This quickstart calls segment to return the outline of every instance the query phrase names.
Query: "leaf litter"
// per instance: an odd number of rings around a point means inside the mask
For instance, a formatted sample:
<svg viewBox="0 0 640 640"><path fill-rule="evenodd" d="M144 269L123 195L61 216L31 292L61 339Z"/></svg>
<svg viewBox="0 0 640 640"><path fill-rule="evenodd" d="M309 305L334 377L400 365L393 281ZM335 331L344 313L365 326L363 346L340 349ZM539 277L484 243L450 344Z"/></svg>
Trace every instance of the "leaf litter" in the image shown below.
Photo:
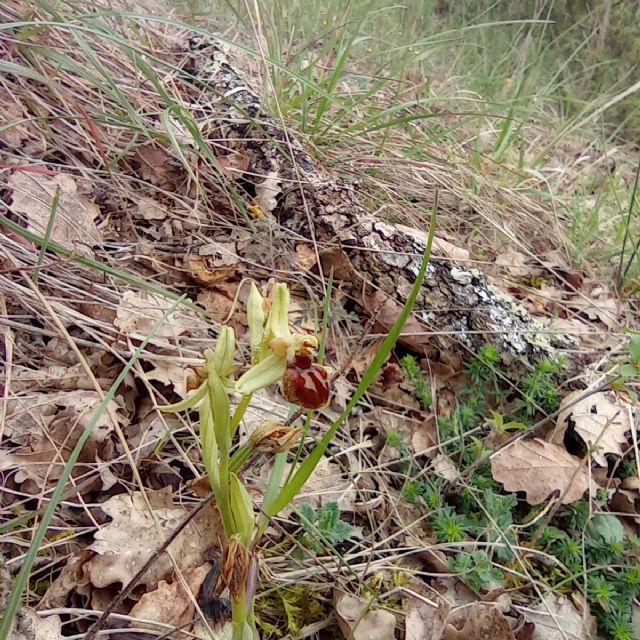
<svg viewBox="0 0 640 640"><path fill-rule="evenodd" d="M570 455L561 445L537 439L529 441L521 440L507 447L492 458L491 465L494 479L501 483L507 491L523 491L526 495L526 499L529 504L539 504L554 496L559 498L563 504L569 504L581 498L591 485L588 470L579 457Z"/></svg>
<svg viewBox="0 0 640 640"><path fill-rule="evenodd" d="M195 202L196 190L182 163L167 144L157 141L136 144L129 155L123 151L122 182L114 188L96 179L91 183L78 175L14 172L7 184L13 210L30 229L44 236L57 188L61 197L51 238L76 253L93 257L106 237L118 243L118 249L100 254L107 262L132 269L144 278L178 286L220 321L233 311L247 267L238 257L255 237L240 238L229 227L228 203ZM77 475L108 463L113 479L83 491L89 506L68 527L92 516L98 525L73 551L56 559L61 570L46 591L40 606L53 608L75 603L102 608L192 508L183 498L184 480L196 474L202 460L192 441L192 425L156 416L143 383L178 400L186 395L189 368L171 362L186 362L210 343L214 328L191 310L180 309L161 328L158 337L166 339L143 355L137 379L119 392L110 408L124 428L146 484L153 487L154 478L173 478L162 491L145 490L156 518L150 514L140 491L132 487L132 476L106 416L83 450ZM9 491L40 496L58 478L58 469L100 400L71 353L67 365L54 364L44 355L57 336L41 340L20 330L14 332L19 366L14 368L10 393L4 411L1 463ZM493 476L509 491L522 492L531 505L562 495L565 505L579 499L590 487L588 467L562 445L566 429L574 429L587 445L598 443L591 457L603 466L606 453L619 457L629 441L624 422L610 405L626 408L610 398L592 407L575 407L559 417L556 441L518 441L492 459ZM96 277L64 264L42 271L41 285L49 297L65 300L64 324L75 337L85 341L84 354L105 390L115 378L123 356L121 339L141 340L172 303L161 296L114 283L105 277L95 303L82 299ZM210 509L181 533L170 547L176 566L165 553L144 576L140 589L122 612L175 626L190 620L192 603L175 571L181 572L194 598L210 566L203 561L220 542L215 510ZM435 450L417 461L452 484L462 478L454 460L439 449L437 417L422 411L397 376L398 364L390 361L385 378L372 389L370 419L353 420L346 438L379 437L387 426L401 433L416 452ZM404 637L442 639L514 637L514 617L491 603L476 601L485 595L469 592L471 598L457 615L446 606L407 606ZM359 510L375 524L380 553L390 551L402 538L391 510L363 511L359 487L341 465L327 459L302 498L317 508L335 501L349 515ZM356 638L396 638L401 631L402 615L341 590L334 608L344 635ZM61 157L72 157L61 140L47 141L28 111L11 96L16 119L27 122L0 131L5 146L41 159L48 145L59 144ZM379 446L366 449L362 457L348 457L355 471L369 474L368 490L377 492L385 503L403 500L384 472L403 473L396 456L384 457ZM609 290L587 282L588 297L561 295L581 317L580 328L593 321L614 329L620 307ZM265 173L246 203L258 223L271 224L285 185L277 170ZM231 182L250 181L253 161L241 148L217 153L219 170ZM557 604L545 598L535 622L534 638L546 638L545 610L553 609L579 639L590 637L573 619L577 610L569 600ZM382 332L395 321L401 307L381 290L365 299ZM429 327L415 318L406 326L402 345L419 356L429 352ZM316 247L296 240L294 252L279 263L312 274L317 264ZM507 252L495 262L519 276L538 274L523 256ZM13 299L12 318L33 314L35 328L49 325L46 311ZM377 351L379 340L359 349L351 366L356 383ZM170 238L182 246L194 241L195 248L166 251L152 243L148 253L139 238ZM444 239L436 242L436 254L469 261L471 253ZM349 305L336 307L341 330L360 328L361 320ZM29 632L25 637L60 638L57 616L48 616L47 631ZM10 255L22 265L33 265L34 247L23 244ZM175 118L170 118L170 133L195 148L193 138ZM276 401L267 407L256 397L256 421L281 408ZM119 72L127 66L110 53L102 57ZM315 321L301 305L299 322L315 326ZM353 276L348 260L340 255L332 260ZM282 230L266 225L258 229L268 237ZM617 490L636 497L637 487L623 485ZM43 622L33 611L30 625L44 629ZM266 564L282 568L283 558L267 558ZM134 191L125 186L130 173L138 182ZM8 507L23 509L16 498L8 498ZM52 539L52 554L65 547ZM73 290L60 285L66 281L80 284ZM452 366L451 379L460 374L461 366ZM603 415L615 428L603 430ZM181 436L167 447L170 432ZM417 517L408 507L405 512L409 522ZM202 166L202 181L206 185L208 167ZM195 154L189 151L188 162L196 163ZM367 460L371 470L355 465ZM112 364L101 362L107 352Z"/></svg>

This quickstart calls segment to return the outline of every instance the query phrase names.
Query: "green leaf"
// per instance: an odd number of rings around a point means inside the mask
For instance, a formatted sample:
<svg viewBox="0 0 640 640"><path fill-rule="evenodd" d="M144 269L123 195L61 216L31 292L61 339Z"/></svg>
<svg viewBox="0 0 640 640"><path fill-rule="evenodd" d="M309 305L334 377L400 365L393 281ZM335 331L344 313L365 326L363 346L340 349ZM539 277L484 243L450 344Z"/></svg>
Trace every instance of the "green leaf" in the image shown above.
<svg viewBox="0 0 640 640"><path fill-rule="evenodd" d="M230 489L231 511L235 526L234 534L238 534L240 540L245 546L249 545L253 533L254 523L254 515L252 499L245 486L239 479L235 473L230 473Z"/></svg>
<svg viewBox="0 0 640 640"><path fill-rule="evenodd" d="M229 412L230 406L228 394L217 372L210 367L208 373L207 387L209 400L213 417L213 421L215 437L221 456L228 456L231 445L230 422Z"/></svg>
<svg viewBox="0 0 640 640"><path fill-rule="evenodd" d="M631 359L632 364L638 369L640 368L640 335L634 335L630 337L629 347L629 351Z"/></svg>
<svg viewBox="0 0 640 640"><path fill-rule="evenodd" d="M279 358L275 354L271 354L263 360L253 366L236 381L236 392L243 395L249 394L266 387L280 380L285 372L286 364L285 358Z"/></svg>
<svg viewBox="0 0 640 640"><path fill-rule="evenodd" d="M200 402L207 394L207 385L204 381L196 391L183 400L173 404L160 406L155 407L159 410L163 412L177 413L191 408Z"/></svg>
<svg viewBox="0 0 640 640"><path fill-rule="evenodd" d="M625 363L621 365L619 369L620 375L626 378L640 377L640 368L634 364Z"/></svg>
<svg viewBox="0 0 640 640"><path fill-rule="evenodd" d="M233 328L224 325L221 330L220 335L216 343L216 347L212 356L213 366L218 373L220 377L225 377L231 374L234 368L235 348L235 334Z"/></svg>
<svg viewBox="0 0 640 640"><path fill-rule="evenodd" d="M599 514L592 517L587 524L585 531L588 538L594 543L603 543L607 544L616 543L622 543L624 536L624 529L622 524L616 516L604 514Z"/></svg>

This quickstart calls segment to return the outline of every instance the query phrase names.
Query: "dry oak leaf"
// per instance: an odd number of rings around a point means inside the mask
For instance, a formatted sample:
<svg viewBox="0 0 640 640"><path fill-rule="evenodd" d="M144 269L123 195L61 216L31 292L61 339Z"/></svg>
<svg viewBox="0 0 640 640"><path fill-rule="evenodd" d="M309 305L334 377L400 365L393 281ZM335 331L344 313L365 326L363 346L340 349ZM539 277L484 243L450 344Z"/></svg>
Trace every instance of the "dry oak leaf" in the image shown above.
<svg viewBox="0 0 640 640"><path fill-rule="evenodd" d="M449 611L449 606L445 603L441 603L437 606L430 605L425 602L419 601L413 601L407 608L405 619L405 640L441 640L446 625L446 621Z"/></svg>
<svg viewBox="0 0 640 640"><path fill-rule="evenodd" d="M318 260L317 259L316 251L310 246L306 244L298 244L295 248L295 255L293 259L295 264L302 270L306 272L312 270L316 265Z"/></svg>
<svg viewBox="0 0 640 640"><path fill-rule="evenodd" d="M90 548L97 554L87 564L89 578L95 587L101 588L117 583L127 584L164 541L181 523L189 512L182 506L174 505L171 499L171 487L146 492L153 511L151 515L141 493L123 494L111 497L101 505L102 510L113 519L96 533ZM206 551L219 545L219 537L222 530L215 506L210 504L183 529L169 546L169 551L181 570L201 565ZM141 579L142 584L154 587L174 569L171 560L166 552L156 559Z"/></svg>
<svg viewBox="0 0 640 640"><path fill-rule="evenodd" d="M302 490L294 501L295 506L306 503L315 509L319 508L331 502L337 502L340 511L354 511L357 494L357 488L351 480L342 478L343 469L337 464L324 457L317 466Z"/></svg>
<svg viewBox="0 0 640 640"><path fill-rule="evenodd" d="M132 618L157 622L179 628L188 623L194 618L196 597L211 567L209 562L201 566L182 570L182 576L189 589L190 594L186 592L181 580L174 574L169 582L161 579L157 588L141 596L140 600L134 605L129 614ZM139 628L157 629L156 625L135 622L134 627Z"/></svg>
<svg viewBox="0 0 640 640"><path fill-rule="evenodd" d="M48 483L55 483L59 478L65 463L84 429L93 418L102 400L95 391L78 390L53 393L36 393L23 397L11 398L6 418L7 432L15 442L25 445L12 451L0 450L0 470L17 469L14 479L26 493L35 494ZM102 413L80 453L79 464L92 463L112 459L114 452L112 436L114 427L109 414L116 414L120 422L126 424L126 418L121 415L121 406L113 399L109 404L110 413Z"/></svg>
<svg viewBox="0 0 640 640"><path fill-rule="evenodd" d="M567 598L549 592L544 595L541 603L533 609L529 609L524 613L527 621L535 623L535 628L533 635L533 640L588 640L592 638L591 629L593 625L593 620L588 611L584 614L577 610L573 603Z"/></svg>
<svg viewBox="0 0 640 640"><path fill-rule="evenodd" d="M138 201L135 213L136 217L151 221L160 221L166 219L168 216L168 210L165 205L149 197L141 197Z"/></svg>
<svg viewBox="0 0 640 640"><path fill-rule="evenodd" d="M571 309L577 309L585 316L591 320L596 320L601 322L610 330L620 324L620 301L606 286L602 286L600 282L592 281L584 281L579 293L569 299L564 303Z"/></svg>
<svg viewBox="0 0 640 640"><path fill-rule="evenodd" d="M26 109L16 95L0 86L0 102L3 114L3 125L0 129L0 143L4 143L9 149L21 149L23 158L42 158L47 147L44 133L37 121ZM16 158L16 164L21 161Z"/></svg>
<svg viewBox="0 0 640 640"><path fill-rule="evenodd" d="M388 610L371 608L365 600L339 590L334 590L334 605L339 626L344 636L352 640L395 640L396 617Z"/></svg>
<svg viewBox="0 0 640 640"><path fill-rule="evenodd" d="M381 325L386 332L393 326L403 309L403 305L399 303L390 296L380 290L374 292L370 297L363 300L363 304L367 313L376 319L377 324ZM418 353L424 353L430 339L426 326L424 325L412 314L407 320L403 328L402 333L399 338L400 343Z"/></svg>
<svg viewBox="0 0 640 640"><path fill-rule="evenodd" d="M236 276L240 261L237 254L238 246L236 242L225 242L211 241L206 245L200 247L197 253L187 254L185 262L185 266L195 280L206 285L211 285L227 281Z"/></svg>
<svg viewBox="0 0 640 640"><path fill-rule="evenodd" d="M589 474L579 458L572 456L560 445L537 439L527 441L518 441L502 450L491 461L493 479L503 484L505 491L525 491L527 503L534 505L542 503L553 494L560 495L563 504L569 504L579 499L589 487Z"/></svg>
<svg viewBox="0 0 640 640"><path fill-rule="evenodd" d="M155 185L166 191L172 192L176 191L177 185L184 180L184 170L171 155L168 150L152 144L137 146L135 154L137 167L138 172L142 179Z"/></svg>
<svg viewBox="0 0 640 640"><path fill-rule="evenodd" d="M39 604L39 609L48 609L61 607L65 606L69 594L73 591L77 591L77 587L85 587L89 584L89 580L84 569L84 565L92 557L92 552L87 549L81 549L72 553L67 562L58 576L50 585Z"/></svg>
<svg viewBox="0 0 640 640"><path fill-rule="evenodd" d="M147 336L156 324L175 302L161 296L143 291L134 291L130 290L125 292L117 309L114 326L127 335ZM155 337L174 338L186 334L192 335L205 332L207 328L206 323L189 310L184 308L177 308L161 325L155 333Z"/></svg>
<svg viewBox="0 0 640 640"><path fill-rule="evenodd" d="M14 621L14 625L9 635L9 640L57 640L62 638L61 629L61 620L58 614L40 618L35 610L29 607L24 607L18 611Z"/></svg>
<svg viewBox="0 0 640 640"><path fill-rule="evenodd" d="M459 610L454 616L449 617L443 636L443 640L515 640L513 632L506 618L497 606L477 602L469 609Z"/></svg>
<svg viewBox="0 0 640 640"><path fill-rule="evenodd" d="M250 158L245 152L232 151L227 155L216 156L216 160L219 166L221 173L229 180L234 181L241 177L248 169L250 165Z"/></svg>
<svg viewBox="0 0 640 640"><path fill-rule="evenodd" d="M164 360L159 360L154 363L154 368L145 374L148 380L156 381L173 388L176 394L182 398L187 397L187 381L189 370L179 364L172 361Z"/></svg>
<svg viewBox="0 0 640 640"><path fill-rule="evenodd" d="M433 240L433 255L438 256L445 257L455 261L466 261L470 260L470 254L468 250L457 246L443 237L435 236ZM409 236L417 239L425 245L428 243L428 233L415 228L400 224L393 225L400 231Z"/></svg>
<svg viewBox="0 0 640 640"><path fill-rule="evenodd" d="M603 391L590 395L571 406L566 407L584 392L578 390L568 395L562 402L554 431L549 439L553 442L562 443L566 431L571 423L575 431L586 444L593 449L591 455L597 464L601 466L607 466L606 453L611 453L619 456L623 456L623 449L621 445L627 442L627 435L633 427L632 418L628 406L618 398L613 391Z"/></svg>
<svg viewBox="0 0 640 640"><path fill-rule="evenodd" d="M72 176L60 174L53 177L35 173L17 172L8 178L8 186L13 189L12 200L13 211L24 216L28 223L28 230L44 237L53 211L54 195L59 188L60 195L51 236L52 240L77 253L88 255L92 254L91 246L103 243L102 232L96 227L95 220L101 215L97 205L78 193L78 185Z"/></svg>

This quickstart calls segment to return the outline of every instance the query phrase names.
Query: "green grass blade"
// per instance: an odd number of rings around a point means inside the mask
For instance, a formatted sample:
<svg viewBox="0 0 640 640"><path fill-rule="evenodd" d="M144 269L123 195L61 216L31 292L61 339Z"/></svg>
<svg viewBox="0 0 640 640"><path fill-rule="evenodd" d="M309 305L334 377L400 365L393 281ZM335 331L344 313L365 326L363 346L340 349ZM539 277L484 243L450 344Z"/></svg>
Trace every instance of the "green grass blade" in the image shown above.
<svg viewBox="0 0 640 640"><path fill-rule="evenodd" d="M437 199L432 212L428 239L419 273L406 302L400 314L384 340L378 352L368 368L355 392L344 411L315 447L309 456L301 465L289 482L283 487L278 496L264 511L268 517L273 517L290 503L310 477L336 433L374 381L379 371L394 347L408 318L412 311L421 288L429 263L436 223L437 213L436 209Z"/></svg>
<svg viewBox="0 0 640 640"><path fill-rule="evenodd" d="M39 272L42 265L50 242L53 229L55 222L57 212L59 205L61 192L59 187L56 188L52 201L51 210L47 226L38 257L36 266L32 274L32 281L37 285L39 274Z"/></svg>
<svg viewBox="0 0 640 640"><path fill-rule="evenodd" d="M640 176L640 157L637 164L634 182L629 201L624 234L623 245L620 251L620 260L618 269L617 280L618 289L622 286L630 269L634 259L638 252L640 241L635 245L623 272L622 267L631 224L632 213L636 202L636 197L638 190L638 184Z"/></svg>

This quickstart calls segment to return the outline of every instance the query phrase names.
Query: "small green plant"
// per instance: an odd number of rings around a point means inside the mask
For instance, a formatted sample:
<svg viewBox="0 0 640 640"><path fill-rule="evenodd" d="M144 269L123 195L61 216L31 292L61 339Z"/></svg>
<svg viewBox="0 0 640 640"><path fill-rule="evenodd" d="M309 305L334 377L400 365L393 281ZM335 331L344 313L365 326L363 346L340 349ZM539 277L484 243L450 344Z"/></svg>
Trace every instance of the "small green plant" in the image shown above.
<svg viewBox="0 0 640 640"><path fill-rule="evenodd" d="M478 592L482 589L490 589L504 584L504 580L503 573L493 565L488 555L483 551L476 551L471 554L461 552L449 558L449 566L451 571L459 575L460 579L464 581L473 591Z"/></svg>
<svg viewBox="0 0 640 640"><path fill-rule="evenodd" d="M256 610L259 615L258 620L258 626L265 639L279 638L287 634L298 636L305 626L327 618L330 613L330 603L306 584L294 584L276 590L271 594L258 600L256 604Z"/></svg>
<svg viewBox="0 0 640 640"><path fill-rule="evenodd" d="M480 348L477 355L469 360L466 365L467 373L472 382L476 385L481 385L490 382L495 382L501 361L501 356L497 347L492 344L487 344Z"/></svg>
<svg viewBox="0 0 640 640"><path fill-rule="evenodd" d="M423 409L427 409L431 407L433 401L430 389L429 382L415 357L409 354L403 357L400 362L403 371L407 379L414 387L413 391L414 395L419 402Z"/></svg>
<svg viewBox="0 0 640 640"><path fill-rule="evenodd" d="M566 368L566 358L559 358L555 361L544 360L537 364L533 371L522 379L520 386L522 394L522 405L527 415L532 416L541 411L550 414L557 410L560 404L561 396L558 387L558 379L564 372Z"/></svg>
<svg viewBox="0 0 640 640"><path fill-rule="evenodd" d="M300 539L301 543L309 549L317 553L328 546L333 547L360 534L360 529L341 519L338 502L332 501L314 511L312 507L305 503L300 506L300 519L305 533Z"/></svg>
<svg viewBox="0 0 640 640"><path fill-rule="evenodd" d="M466 518L455 511L453 507L446 506L431 515L429 521L434 533L439 541L450 543L461 542L466 536L468 532L469 524Z"/></svg>

